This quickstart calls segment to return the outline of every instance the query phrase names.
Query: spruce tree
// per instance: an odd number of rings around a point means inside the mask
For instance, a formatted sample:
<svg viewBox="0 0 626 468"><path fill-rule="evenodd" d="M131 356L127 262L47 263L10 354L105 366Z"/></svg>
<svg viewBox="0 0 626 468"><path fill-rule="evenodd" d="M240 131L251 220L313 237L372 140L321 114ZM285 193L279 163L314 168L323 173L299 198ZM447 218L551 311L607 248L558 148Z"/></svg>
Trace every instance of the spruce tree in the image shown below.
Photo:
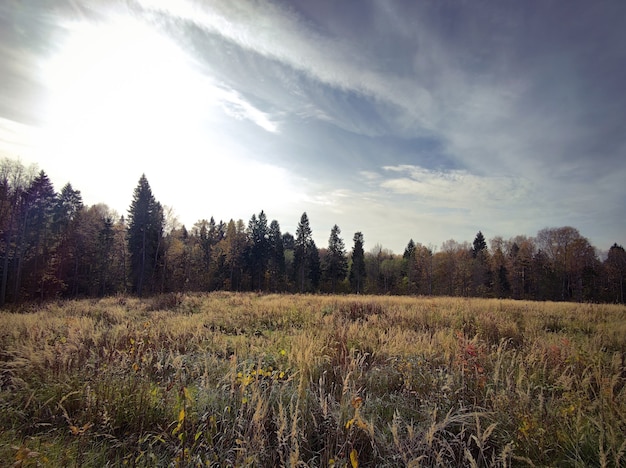
<svg viewBox="0 0 626 468"><path fill-rule="evenodd" d="M322 274L319 251L312 238L308 250L308 257L309 269L308 278L310 282L311 289L314 291L318 291Z"/></svg>
<svg viewBox="0 0 626 468"><path fill-rule="evenodd" d="M267 218L264 211L260 211L258 218L253 214L248 225L248 232L251 242L249 256L251 270L252 284L253 289L261 290L263 286L263 281L267 268L270 255L270 251L269 234L267 222Z"/></svg>
<svg viewBox="0 0 626 468"><path fill-rule="evenodd" d="M364 238L362 232L356 232L353 239L354 243L352 254L352 263L350 269L350 273L349 277L353 292L359 294L362 290L365 280L366 275L364 249L363 247L364 243Z"/></svg>
<svg viewBox="0 0 626 468"><path fill-rule="evenodd" d="M139 296L143 296L144 290L154 285L155 271L159 257L160 242L163 230L164 220L162 207L153 195L145 174L143 173L134 192L132 203L129 209L128 226L128 249L130 257L131 282L133 291Z"/></svg>
<svg viewBox="0 0 626 468"><path fill-rule="evenodd" d="M414 290L415 277L416 263L416 243L411 238L405 249L403 255L403 273L406 279L406 290L408 294L413 294Z"/></svg>
<svg viewBox="0 0 626 468"><path fill-rule="evenodd" d="M57 196L51 182L43 169L32 181L26 193L25 211L23 215L23 235L20 240L21 246L17 248L19 253L16 280L15 296L18 297L21 286L22 267L26 281L25 289L32 296L39 295L40 299L43 299L47 289L47 282L54 281L54 277L50 274L48 260L49 254L53 247L54 241L52 229Z"/></svg>
<svg viewBox="0 0 626 468"><path fill-rule="evenodd" d="M329 238L328 251L326 258L324 273L327 280L330 280L332 291L335 294L337 283L344 280L348 271L348 265L344 242L340 236L341 230L337 225L334 225Z"/></svg>
<svg viewBox="0 0 626 468"><path fill-rule="evenodd" d="M486 251L487 247L487 245L484 236L480 230L476 235L476 236L473 242L472 254L473 258L476 258L481 252Z"/></svg>
<svg viewBox="0 0 626 468"><path fill-rule="evenodd" d="M268 270L270 275L270 280L272 288L276 290L284 288L285 273L286 269L283 239L278 221L272 220L269 227L268 237L270 253Z"/></svg>
<svg viewBox="0 0 626 468"><path fill-rule="evenodd" d="M294 265L295 281L299 288L299 292L304 292L307 285L306 279L310 277L311 259L311 251L315 246L312 239L312 231L310 227L308 216L305 211L302 215L296 230L296 234L294 246Z"/></svg>

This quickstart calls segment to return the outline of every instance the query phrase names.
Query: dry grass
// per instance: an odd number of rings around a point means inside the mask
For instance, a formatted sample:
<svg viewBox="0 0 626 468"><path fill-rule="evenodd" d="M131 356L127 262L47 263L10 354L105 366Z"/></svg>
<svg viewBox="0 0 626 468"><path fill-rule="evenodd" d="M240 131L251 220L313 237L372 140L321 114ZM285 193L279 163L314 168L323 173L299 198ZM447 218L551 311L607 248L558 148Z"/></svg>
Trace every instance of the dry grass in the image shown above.
<svg viewBox="0 0 626 468"><path fill-rule="evenodd" d="M206 295L168 295L145 300L126 297L64 302L0 313L0 459L22 466L119 466L475 466L623 466L626 462L626 309L622 306L448 298L256 295L218 292Z"/></svg>

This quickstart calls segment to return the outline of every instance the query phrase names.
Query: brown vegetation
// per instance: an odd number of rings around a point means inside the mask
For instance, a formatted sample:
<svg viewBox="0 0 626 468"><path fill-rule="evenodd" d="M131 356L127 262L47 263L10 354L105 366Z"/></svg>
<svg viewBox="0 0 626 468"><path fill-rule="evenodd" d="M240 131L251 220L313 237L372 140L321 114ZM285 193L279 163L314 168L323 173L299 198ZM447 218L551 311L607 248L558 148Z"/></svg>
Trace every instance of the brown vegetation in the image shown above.
<svg viewBox="0 0 626 468"><path fill-rule="evenodd" d="M0 458L20 466L101 466L105 464L143 466L452 466L623 466L626 459L626 310L625 306L476 299L355 296L295 296L220 292L202 295L165 295L143 300L123 296L96 300L64 301L0 313Z"/></svg>

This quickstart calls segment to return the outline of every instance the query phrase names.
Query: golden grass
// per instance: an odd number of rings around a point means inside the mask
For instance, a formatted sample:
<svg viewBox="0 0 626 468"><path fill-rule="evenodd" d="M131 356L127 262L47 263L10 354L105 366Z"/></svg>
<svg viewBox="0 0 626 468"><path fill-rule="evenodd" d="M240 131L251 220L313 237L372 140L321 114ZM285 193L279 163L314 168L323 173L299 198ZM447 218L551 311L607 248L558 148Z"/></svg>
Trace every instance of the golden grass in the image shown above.
<svg viewBox="0 0 626 468"><path fill-rule="evenodd" d="M22 466L54 465L213 466L622 466L626 461L626 310L624 306L450 298L262 295L219 292L200 295L166 295L144 300L128 297L58 302L0 314L0 458Z"/></svg>

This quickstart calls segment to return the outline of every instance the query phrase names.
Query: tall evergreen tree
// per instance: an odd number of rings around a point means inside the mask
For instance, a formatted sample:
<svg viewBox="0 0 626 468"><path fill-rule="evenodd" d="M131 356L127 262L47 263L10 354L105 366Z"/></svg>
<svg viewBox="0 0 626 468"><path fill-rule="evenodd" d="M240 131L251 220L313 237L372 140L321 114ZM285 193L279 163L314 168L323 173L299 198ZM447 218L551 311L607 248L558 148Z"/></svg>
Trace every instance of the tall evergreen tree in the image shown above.
<svg viewBox="0 0 626 468"><path fill-rule="evenodd" d="M325 263L324 274L326 279L330 281L332 292L335 294L337 283L344 280L348 271L348 264L344 241L340 236L341 232L340 228L335 224L331 230L328 247L328 252L325 258Z"/></svg>
<svg viewBox="0 0 626 468"><path fill-rule="evenodd" d="M480 230L476 235L476 236L473 242L472 255L473 258L477 258L478 255L482 252L486 251L487 247L487 244L485 239L484 236Z"/></svg>
<svg viewBox="0 0 626 468"><path fill-rule="evenodd" d="M358 294L361 293L365 280L366 275L364 247L364 238L362 232L356 232L353 239L354 243L352 254L352 260L349 277L353 292Z"/></svg>
<svg viewBox="0 0 626 468"><path fill-rule="evenodd" d="M322 274L319 251L313 239L311 239L308 250L308 256L309 269L308 278L310 282L310 286L312 291L318 291Z"/></svg>
<svg viewBox="0 0 626 468"><path fill-rule="evenodd" d="M409 294L413 294L415 289L416 276L415 272L416 268L416 244L411 237L404 251L402 259L403 259L403 274L405 275L406 287L406 292Z"/></svg>
<svg viewBox="0 0 626 468"><path fill-rule="evenodd" d="M130 259L131 280L133 291L142 297L144 290L154 287L155 271L159 256L160 241L162 236L164 221L163 211L160 203L156 201L145 174L143 173L134 192L132 203L129 209L128 230L128 248Z"/></svg>
<svg viewBox="0 0 626 468"><path fill-rule="evenodd" d="M84 242L93 242L94 238L84 240L80 234L80 219L84 208L80 191L73 189L69 182L62 189L58 197L54 211L53 230L54 234L58 239L57 255L59 280L65 284L66 292L68 288L75 296L78 292L76 289L80 259L84 256Z"/></svg>
<svg viewBox="0 0 626 468"><path fill-rule="evenodd" d="M110 265L112 256L115 237L113 220L109 215L103 218L103 224L98 233L98 244L99 246L97 259L98 263L97 269L98 275L98 294L104 296L109 290L109 277Z"/></svg>
<svg viewBox="0 0 626 468"><path fill-rule="evenodd" d="M608 299L615 302L622 303L626 302L625 301L626 265L626 252L623 246L614 243L609 250L607 257L604 263L606 269L607 281L608 282L607 287L609 295Z"/></svg>
<svg viewBox="0 0 626 468"><path fill-rule="evenodd" d="M33 180L26 193L25 212L23 218L23 231L18 249L20 255L16 278L16 298L19 294L21 284L22 268L25 274L26 281L25 288L30 297L38 296L41 300L48 292L52 294L58 292L53 271L54 267L49 261L49 255L54 245L53 234L52 230L57 196L53 186L46 173L42 170Z"/></svg>
<svg viewBox="0 0 626 468"><path fill-rule="evenodd" d="M79 214L83 207L81 192L78 190L74 190L71 184L67 183L62 189L57 199L54 211L54 220L56 229L60 232L66 229L69 225Z"/></svg>
<svg viewBox="0 0 626 468"><path fill-rule="evenodd" d="M469 293L471 295L485 296L492 285L492 276L488 259L489 255L486 242L484 236L480 230L473 241L471 252L472 257L471 272L471 287Z"/></svg>
<svg viewBox="0 0 626 468"><path fill-rule="evenodd" d="M298 286L300 292L305 292L307 285L307 279L310 275L311 261L311 256L312 248L315 247L312 237L312 232L306 212L304 212L301 217L296 230L296 235L294 245L294 272L296 276L295 281Z"/></svg>
<svg viewBox="0 0 626 468"><path fill-rule="evenodd" d="M260 211L258 218L253 214L248 225L248 231L251 243L250 248L249 259L251 272L252 284L253 289L261 290L262 289L270 255L270 251L269 232L267 222L267 218L264 211Z"/></svg>
<svg viewBox="0 0 626 468"><path fill-rule="evenodd" d="M275 290L284 289L286 266L283 239L278 221L272 220L269 227L269 236L268 238L270 251L269 264L268 270L270 277L271 288Z"/></svg>

